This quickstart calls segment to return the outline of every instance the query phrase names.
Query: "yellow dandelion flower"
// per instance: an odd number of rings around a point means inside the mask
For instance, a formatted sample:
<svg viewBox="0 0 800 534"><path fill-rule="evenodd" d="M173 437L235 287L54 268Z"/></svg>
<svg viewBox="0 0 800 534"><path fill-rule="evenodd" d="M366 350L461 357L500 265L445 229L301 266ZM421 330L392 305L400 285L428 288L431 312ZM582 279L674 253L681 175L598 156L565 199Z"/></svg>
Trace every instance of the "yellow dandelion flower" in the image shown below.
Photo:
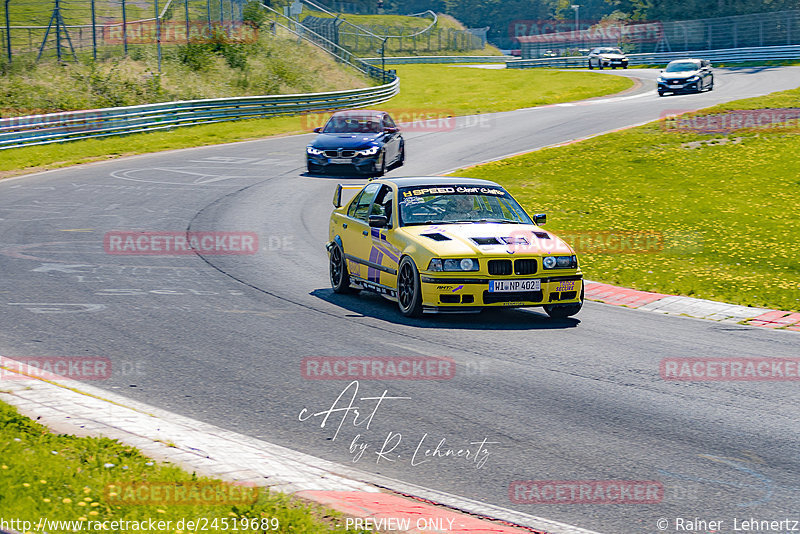
<svg viewBox="0 0 800 534"><path fill-rule="evenodd" d="M73 503L71 502L73 501L69 498L64 498L63 500L62 498L62 503L67 504Z"/></svg>
<svg viewBox="0 0 800 534"><path fill-rule="evenodd" d="M93 507L99 506L100 503L98 502L93 502L89 505Z"/></svg>
<svg viewBox="0 0 800 534"><path fill-rule="evenodd" d="M41 479L43 480L38 481L42 484L46 484L47 482L48 481Z"/></svg>
<svg viewBox="0 0 800 534"><path fill-rule="evenodd" d="M109 492L108 495L109 497L113 497L118 496L118 493L114 492Z"/></svg>
<svg viewBox="0 0 800 534"><path fill-rule="evenodd" d="M99 512L95 510L93 510L89 512L89 515L95 516L99 514Z"/></svg>
<svg viewBox="0 0 800 534"><path fill-rule="evenodd" d="M76 504L79 506L86 506L86 502L80 501Z"/></svg>
<svg viewBox="0 0 800 534"><path fill-rule="evenodd" d="M84 516L82 516L77 518L79 519L77 520L82 521L87 521L87 518Z"/></svg>
<svg viewBox="0 0 800 534"><path fill-rule="evenodd" d="M7 465L3 464L4 465L0 466L1 469L6 470L9 468Z"/></svg>
<svg viewBox="0 0 800 534"><path fill-rule="evenodd" d="M166 513L166 511L161 509L157 509L156 512L158 513L162 513L162 514Z"/></svg>
<svg viewBox="0 0 800 534"><path fill-rule="evenodd" d="M91 502L93 499L90 497L86 497L82 500L89 502Z"/></svg>
<svg viewBox="0 0 800 534"><path fill-rule="evenodd" d="M51 499L47 498L43 498L43 502L50 503L51 501Z"/></svg>
<svg viewBox="0 0 800 534"><path fill-rule="evenodd" d="M28 483L23 483L22 485L25 487L30 487L30 484Z"/></svg>
<svg viewBox="0 0 800 534"><path fill-rule="evenodd" d="M83 490L83 492L87 494L91 492L91 489L88 487L84 487Z"/></svg>

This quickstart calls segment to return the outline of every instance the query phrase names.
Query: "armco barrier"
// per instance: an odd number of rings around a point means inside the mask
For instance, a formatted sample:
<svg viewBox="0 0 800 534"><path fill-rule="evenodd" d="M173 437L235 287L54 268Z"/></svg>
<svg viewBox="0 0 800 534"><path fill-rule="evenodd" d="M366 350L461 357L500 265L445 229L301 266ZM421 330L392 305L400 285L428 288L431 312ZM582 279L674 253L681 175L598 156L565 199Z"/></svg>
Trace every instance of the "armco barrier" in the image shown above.
<svg viewBox="0 0 800 534"><path fill-rule="evenodd" d="M410 64L435 64L458 63L502 63L510 61L513 56L504 56L414 56L392 57L385 57L385 65ZM375 65L381 64L381 58L377 57L371 57L369 58L360 58L366 62Z"/></svg>
<svg viewBox="0 0 800 534"><path fill-rule="evenodd" d="M675 59L694 58L701 58L716 62L734 63L742 62L778 60L800 60L800 45L760 47L708 50L635 54L628 54L629 65L665 64ZM572 56L567 57L513 60L506 63L506 68L531 68L544 67L567 68L587 68L587 58L583 56Z"/></svg>
<svg viewBox="0 0 800 534"><path fill-rule="evenodd" d="M0 119L0 150L19 147L135 133L156 131L191 125L329 110L358 108L386 101L399 92L399 79L395 78L390 83L370 88L321 93L267 96L260 96L184 101L38 115Z"/></svg>

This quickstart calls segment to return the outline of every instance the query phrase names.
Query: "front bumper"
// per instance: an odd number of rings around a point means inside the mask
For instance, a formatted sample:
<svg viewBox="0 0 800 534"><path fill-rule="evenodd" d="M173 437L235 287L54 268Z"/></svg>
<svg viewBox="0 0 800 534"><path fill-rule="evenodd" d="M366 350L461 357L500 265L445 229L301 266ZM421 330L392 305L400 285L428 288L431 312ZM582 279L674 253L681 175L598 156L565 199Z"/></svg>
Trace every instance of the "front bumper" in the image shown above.
<svg viewBox="0 0 800 534"><path fill-rule="evenodd" d="M546 276L525 276L503 277L502 280L527 279L540 279L540 291L504 292L489 292L489 277L477 275L470 278L468 273L461 273L457 276L444 276L439 271L437 273L421 273L420 279L422 291L422 300L424 309L430 312L441 311L445 312L473 310L488 307L533 307L551 304L566 304L582 302L580 298L583 281L582 274L554 274ZM496 280L502 278L490 278Z"/></svg>
<svg viewBox="0 0 800 534"><path fill-rule="evenodd" d="M626 67L628 64L628 60L615 60L603 59L598 62L604 67Z"/></svg>
<svg viewBox="0 0 800 534"><path fill-rule="evenodd" d="M358 156L350 158L331 158L324 155L312 155L307 153L307 162L310 168L314 169L318 169L322 172L335 171L351 172L355 171L362 174L369 174L375 171L379 161L380 153L370 156ZM333 162L330 160L346 159L350 162Z"/></svg>
<svg viewBox="0 0 800 534"><path fill-rule="evenodd" d="M703 80L695 80L697 81L675 83L661 82L657 82L657 90L660 92L669 92L673 93L684 92L694 92L699 91Z"/></svg>

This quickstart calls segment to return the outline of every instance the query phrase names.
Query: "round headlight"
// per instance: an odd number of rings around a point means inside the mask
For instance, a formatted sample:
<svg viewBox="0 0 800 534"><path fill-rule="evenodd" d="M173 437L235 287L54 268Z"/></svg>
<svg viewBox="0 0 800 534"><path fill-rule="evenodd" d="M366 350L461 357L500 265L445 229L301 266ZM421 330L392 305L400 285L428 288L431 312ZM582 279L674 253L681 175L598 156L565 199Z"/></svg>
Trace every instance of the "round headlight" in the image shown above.
<svg viewBox="0 0 800 534"><path fill-rule="evenodd" d="M460 263L460 265L461 269L465 271L469 271L473 269L473 260L471 259L462 259Z"/></svg>
<svg viewBox="0 0 800 534"><path fill-rule="evenodd" d="M556 263L556 258L551 256L550 256L543 258L543 266L548 269L551 269L555 267Z"/></svg>

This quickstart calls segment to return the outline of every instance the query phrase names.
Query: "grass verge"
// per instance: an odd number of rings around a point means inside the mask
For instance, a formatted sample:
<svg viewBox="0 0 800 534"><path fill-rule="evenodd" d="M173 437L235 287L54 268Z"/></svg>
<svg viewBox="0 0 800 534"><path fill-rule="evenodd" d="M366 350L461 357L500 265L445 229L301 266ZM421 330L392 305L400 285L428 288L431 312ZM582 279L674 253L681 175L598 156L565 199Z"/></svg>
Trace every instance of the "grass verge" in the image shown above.
<svg viewBox="0 0 800 534"><path fill-rule="evenodd" d="M227 504L166 504L157 502L160 495L168 495L166 488L179 483L216 484L220 481L196 477L174 466L157 464L134 449L107 438L80 438L73 436L52 434L44 427L21 415L8 404L0 402L0 505L4 520L17 519L37 524L42 517L52 522L44 530L50 532L73 532L77 527L73 525L53 525L53 520L83 523L82 530L95 531L93 522L114 521L143 522L146 526L149 520L171 522L169 528L157 529L178 534L192 529L180 528L179 523L209 517L209 530L223 532L249 530L314 534L321 532L343 533L350 532L336 525L342 522L338 513L291 499L287 496L259 491L257 501L247 504L238 491L230 491ZM137 488L148 488L144 493L147 501L140 504L126 504L131 501L123 488L135 483ZM247 526L254 522L266 525L266 529L241 528L246 522ZM119 532L149 530L145 527L111 529ZM210 528L213 518L218 519L217 528ZM18 524L14 528L21 531L27 530ZM142 499L142 491L136 491L137 498ZM232 528L235 520L238 528Z"/></svg>
<svg viewBox="0 0 800 534"><path fill-rule="evenodd" d="M532 106L562 102L617 92L627 88L633 83L624 78L593 73L549 72L538 70L493 70L451 67L447 65L406 65L397 67L401 79L401 94L384 104L374 107L418 113L440 113L458 115L510 110ZM295 116L232 122L181 128L171 131L4 150L0 159L0 178L83 163L164 150L192 147L262 138L272 135L309 132L320 118Z"/></svg>
<svg viewBox="0 0 800 534"><path fill-rule="evenodd" d="M800 311L800 242L796 223L800 218L800 178L796 169L800 143L796 119L792 128L779 126L766 130L745 130L714 134L696 133L677 128L670 132L660 121L583 141L572 145L551 148L461 171L453 175L491 179L504 185L532 212L549 211L549 228L577 245L585 275L589 279L644 290L683 295L745 305ZM800 88L716 106L691 115L697 117L729 110L798 107ZM647 248L631 245L625 250L608 246L607 231L623 235L657 235L659 245Z"/></svg>

